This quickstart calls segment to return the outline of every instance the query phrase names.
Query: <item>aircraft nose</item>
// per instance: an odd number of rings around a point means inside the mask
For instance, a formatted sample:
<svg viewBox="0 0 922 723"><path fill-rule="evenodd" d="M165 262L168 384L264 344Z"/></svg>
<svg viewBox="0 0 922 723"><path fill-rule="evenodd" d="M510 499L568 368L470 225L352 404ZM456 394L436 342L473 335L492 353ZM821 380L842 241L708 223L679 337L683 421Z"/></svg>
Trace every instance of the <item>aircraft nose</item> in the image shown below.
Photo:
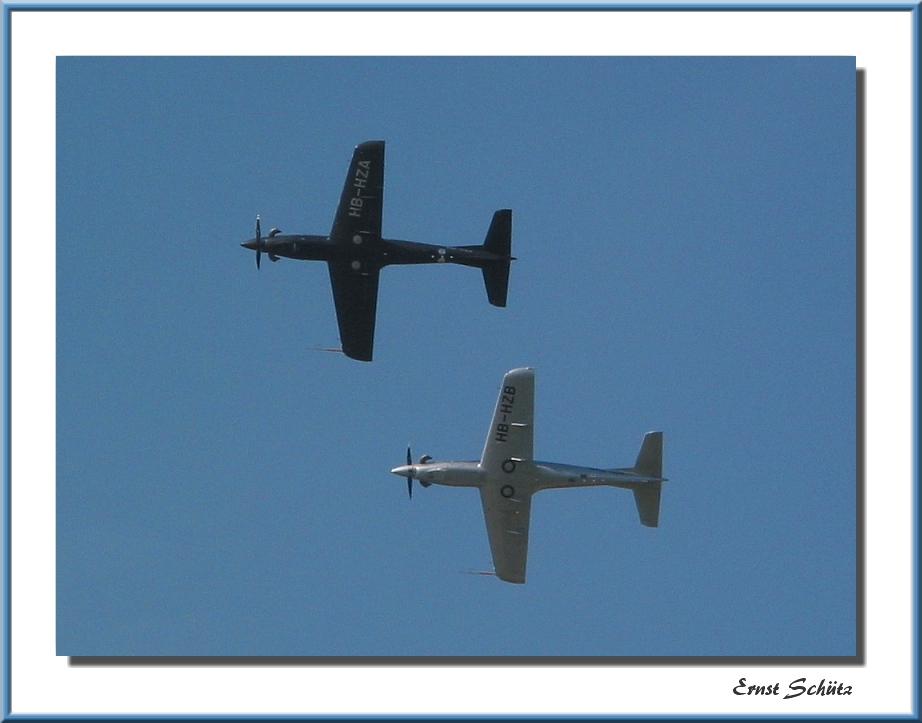
<svg viewBox="0 0 922 723"><path fill-rule="evenodd" d="M404 477L415 477L415 468L410 465L403 465L393 468L391 471L393 474Z"/></svg>
<svg viewBox="0 0 922 723"><path fill-rule="evenodd" d="M241 243L241 246L248 249L255 250L256 246L256 239L252 239Z"/></svg>

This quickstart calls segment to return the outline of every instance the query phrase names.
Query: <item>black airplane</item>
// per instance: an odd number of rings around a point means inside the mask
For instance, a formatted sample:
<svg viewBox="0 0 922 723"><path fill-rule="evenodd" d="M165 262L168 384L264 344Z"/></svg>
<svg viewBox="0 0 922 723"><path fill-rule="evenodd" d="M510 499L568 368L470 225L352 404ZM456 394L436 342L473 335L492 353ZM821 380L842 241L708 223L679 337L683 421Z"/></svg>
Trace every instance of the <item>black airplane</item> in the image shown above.
<svg viewBox="0 0 922 723"><path fill-rule="evenodd" d="M264 252L273 262L282 257L295 259L324 261L328 264L343 353L356 360L372 361L379 273L384 266L395 264L451 263L481 268L489 302L502 308L506 305L510 265L512 212L508 209L496 210L483 244L452 247L381 238L385 141L368 141L355 148L333 224L329 236L297 235L282 235L279 229L272 229L267 237L262 237L259 216L256 221L256 236L240 245L256 251L257 269Z"/></svg>

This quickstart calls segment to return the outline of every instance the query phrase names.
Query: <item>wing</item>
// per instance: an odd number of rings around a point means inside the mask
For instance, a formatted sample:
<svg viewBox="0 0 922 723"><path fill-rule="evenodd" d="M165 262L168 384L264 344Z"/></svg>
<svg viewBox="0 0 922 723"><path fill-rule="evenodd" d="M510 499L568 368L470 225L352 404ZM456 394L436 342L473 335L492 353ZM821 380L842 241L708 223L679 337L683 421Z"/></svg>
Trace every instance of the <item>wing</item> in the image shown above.
<svg viewBox="0 0 922 723"><path fill-rule="evenodd" d="M523 584L525 579L531 500L531 494L519 496L511 485L485 485L480 491L495 573L501 579L508 582Z"/></svg>
<svg viewBox="0 0 922 723"><path fill-rule="evenodd" d="M356 146L348 171L330 235L330 239L333 244L346 244L361 243L365 240L375 241L380 239L382 222L384 167L384 141L369 141Z"/></svg>
<svg viewBox="0 0 922 723"><path fill-rule="evenodd" d="M375 326L379 273L378 269L353 270L350 261L329 261L328 265L343 353L350 357L362 361L371 361Z"/></svg>
<svg viewBox="0 0 922 723"><path fill-rule="evenodd" d="M502 468L504 462L532 461L533 456L534 388L534 368L518 368L510 371L505 375L486 440L480 464L492 475L507 471Z"/></svg>

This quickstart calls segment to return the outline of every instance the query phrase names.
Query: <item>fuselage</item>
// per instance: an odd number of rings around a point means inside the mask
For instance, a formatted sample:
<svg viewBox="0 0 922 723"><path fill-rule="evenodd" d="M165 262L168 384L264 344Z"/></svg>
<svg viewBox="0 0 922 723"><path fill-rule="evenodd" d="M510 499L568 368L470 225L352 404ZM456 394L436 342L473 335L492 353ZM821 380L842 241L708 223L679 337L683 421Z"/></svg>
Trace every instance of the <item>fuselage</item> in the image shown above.
<svg viewBox="0 0 922 723"><path fill-rule="evenodd" d="M372 240L356 233L349 244L333 244L327 236L275 234L261 239L262 251L268 254L271 259L284 258L319 261L351 260L374 265L379 268L389 265L451 263L472 266L481 265L485 262L503 260L498 255L486 250L481 246L441 246L394 239ZM257 249L257 240L253 238L243 243L243 247L253 250Z"/></svg>
<svg viewBox="0 0 922 723"><path fill-rule="evenodd" d="M480 487L491 484L502 485L514 480L516 488L524 492L532 493L545 489L596 486L611 486L631 489L644 484L663 480L661 478L647 477L627 469L601 469L541 461L518 461L514 463L510 460L508 471L491 475L477 462L429 462L424 464L406 465L394 468L392 472L398 475L417 479L424 483L449 486Z"/></svg>

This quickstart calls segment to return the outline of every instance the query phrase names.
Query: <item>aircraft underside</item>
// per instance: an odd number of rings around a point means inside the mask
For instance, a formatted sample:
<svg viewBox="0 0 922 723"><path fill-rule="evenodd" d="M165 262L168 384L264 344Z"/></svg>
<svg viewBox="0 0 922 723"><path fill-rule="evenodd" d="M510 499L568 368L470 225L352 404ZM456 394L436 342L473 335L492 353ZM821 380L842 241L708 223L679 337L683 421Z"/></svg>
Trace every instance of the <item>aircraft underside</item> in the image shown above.
<svg viewBox="0 0 922 723"><path fill-rule="evenodd" d="M447 263L481 268L489 302L502 308L506 305L511 255L511 209L495 211L483 245L443 246L383 238L381 232L383 204L384 162L384 141L369 141L356 146L329 236L286 235L276 228L263 238L259 216L256 222L256 236L241 245L256 252L256 264L259 269L263 253L273 262L285 258L300 260L325 261L328 265L343 353L353 359L372 361L379 273L384 266Z"/></svg>
<svg viewBox="0 0 922 723"><path fill-rule="evenodd" d="M408 479L408 489L412 495L412 480L417 479L424 485L472 486L479 489L496 576L505 581L522 584L525 580L531 500L535 493L545 489L597 486L613 486L632 490L641 524L647 527L658 527L662 482L662 432L650 432L645 435L633 468L601 469L533 460L534 392L534 369L520 368L509 371L503 379L480 462L434 462L427 456L414 466L407 451L407 464L394 468L392 472Z"/></svg>

